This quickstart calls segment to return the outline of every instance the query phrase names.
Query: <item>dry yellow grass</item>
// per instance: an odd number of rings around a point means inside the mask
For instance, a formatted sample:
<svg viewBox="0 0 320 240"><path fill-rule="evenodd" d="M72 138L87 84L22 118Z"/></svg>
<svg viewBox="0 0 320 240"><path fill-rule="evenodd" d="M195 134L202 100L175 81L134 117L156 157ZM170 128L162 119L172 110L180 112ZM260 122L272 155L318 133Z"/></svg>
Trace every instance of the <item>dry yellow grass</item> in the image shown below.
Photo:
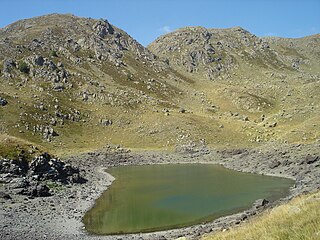
<svg viewBox="0 0 320 240"><path fill-rule="evenodd" d="M262 240L284 240L288 239L293 240L320 240L320 193L319 191L315 193L298 197L288 203L272 209L260 216L253 219L239 227L234 228L227 231L209 235L203 237L203 240L225 240L229 239L246 240L253 240L257 239Z"/></svg>

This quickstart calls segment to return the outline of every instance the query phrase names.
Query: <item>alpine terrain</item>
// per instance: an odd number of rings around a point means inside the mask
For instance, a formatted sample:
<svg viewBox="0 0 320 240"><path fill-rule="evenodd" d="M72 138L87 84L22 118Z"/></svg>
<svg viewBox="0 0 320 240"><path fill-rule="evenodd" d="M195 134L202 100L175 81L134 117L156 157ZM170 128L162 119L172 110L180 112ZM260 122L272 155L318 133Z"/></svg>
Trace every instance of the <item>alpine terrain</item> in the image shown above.
<svg viewBox="0 0 320 240"><path fill-rule="evenodd" d="M212 233L229 230L241 222L250 222L243 225L248 230L238 229L238 235L250 232L255 236L262 235L249 228L268 220L285 207L294 206L283 215L272 218L276 226L283 226L274 232L276 239L288 223L277 224L277 220L305 211L304 217L309 218L304 222L295 222L292 226L298 229L306 225L312 227L294 238L292 229L288 229L287 239L318 239L320 230L320 221L311 214L319 211L320 161L320 34L294 39L272 37L258 37L240 27L220 29L197 27L186 27L161 36L145 48L125 32L105 20L78 17L71 15L53 14L19 21L0 29L0 187L1 239L90 239L94 236L87 234L81 221L82 216L113 180L110 176L106 176L101 169L119 165L186 162L203 162L218 163L235 170L293 178L296 182L287 198L275 203L259 202L246 212L221 219L215 222L162 232L125 235L131 239L174 239L180 237L194 239ZM229 233L231 237L225 239L239 239L235 233ZM306 209L299 205L303 201L309 204ZM269 217L269 206L275 209ZM107 236L106 239L115 239L120 236ZM287 201L299 195L298 199ZM300 195L307 192L312 195Z"/></svg>

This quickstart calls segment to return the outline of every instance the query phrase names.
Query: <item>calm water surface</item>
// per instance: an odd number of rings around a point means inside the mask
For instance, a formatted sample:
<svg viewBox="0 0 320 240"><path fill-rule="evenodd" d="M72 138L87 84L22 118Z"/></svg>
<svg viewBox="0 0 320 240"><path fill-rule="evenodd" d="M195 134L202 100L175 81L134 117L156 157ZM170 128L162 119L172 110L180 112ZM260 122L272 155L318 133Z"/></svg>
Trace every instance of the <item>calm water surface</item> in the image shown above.
<svg viewBox="0 0 320 240"><path fill-rule="evenodd" d="M108 172L116 178L109 189L97 200L94 207L86 213L83 220L88 231L95 234L105 234L128 233L145 232L168 229L186 226L211 220L249 208L256 199L265 198L272 201L288 195L289 187L293 185L293 181L288 179L236 172L217 165L207 164L171 164L169 165L128 166L109 169Z"/></svg>

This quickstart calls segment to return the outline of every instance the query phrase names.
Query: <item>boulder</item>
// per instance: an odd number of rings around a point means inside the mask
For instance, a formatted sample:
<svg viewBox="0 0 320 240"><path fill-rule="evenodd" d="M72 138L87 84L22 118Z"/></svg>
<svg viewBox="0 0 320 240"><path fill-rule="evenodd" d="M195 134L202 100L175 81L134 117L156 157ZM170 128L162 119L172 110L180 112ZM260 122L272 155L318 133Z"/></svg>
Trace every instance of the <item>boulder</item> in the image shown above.
<svg viewBox="0 0 320 240"><path fill-rule="evenodd" d="M30 185L28 180L27 180L24 178L15 178L13 179L12 179L10 183L11 183L11 188L16 189L21 188L25 188L29 186Z"/></svg>
<svg viewBox="0 0 320 240"><path fill-rule="evenodd" d="M269 203L269 201L265 199L260 199L256 200L253 204L253 207L256 209L261 208L265 206Z"/></svg>
<svg viewBox="0 0 320 240"><path fill-rule="evenodd" d="M40 174L48 172L51 168L51 166L49 164L50 159L50 155L46 153L45 153L41 155L32 160L32 162L30 164L30 172L31 170L33 174L42 173Z"/></svg>
<svg viewBox="0 0 320 240"><path fill-rule="evenodd" d="M247 154L248 152L248 150L244 149L233 149L229 150L224 150L220 152L225 156L233 156L243 154Z"/></svg>
<svg viewBox="0 0 320 240"><path fill-rule="evenodd" d="M3 192L0 192L0 200L1 198L7 200L8 200L12 199L10 195Z"/></svg>
<svg viewBox="0 0 320 240"><path fill-rule="evenodd" d="M269 168L272 169L276 168L276 167L280 166L281 162L280 164L280 161L274 160L276 161L272 161L269 165Z"/></svg>
<svg viewBox="0 0 320 240"><path fill-rule="evenodd" d="M211 44L206 44L204 48L205 48L205 49L208 53L213 54L215 53L215 51Z"/></svg>
<svg viewBox="0 0 320 240"><path fill-rule="evenodd" d="M100 122L100 124L104 126L108 126L113 124L112 120L106 119L101 119Z"/></svg>
<svg viewBox="0 0 320 240"><path fill-rule="evenodd" d="M277 126L277 122L274 122L270 124L269 123L269 127L272 128Z"/></svg>
<svg viewBox="0 0 320 240"><path fill-rule="evenodd" d="M51 138L54 137L59 136L59 135L53 128L49 126L45 126L42 131L43 131L43 138L49 141L51 141Z"/></svg>
<svg viewBox="0 0 320 240"><path fill-rule="evenodd" d="M16 64L14 60L12 59L6 59L3 64L3 72L10 72L12 68L15 68L16 66Z"/></svg>
<svg viewBox="0 0 320 240"><path fill-rule="evenodd" d="M312 164L319 160L320 159L319 156L313 156L308 154L305 158L306 159L304 159L300 162L300 166L302 164Z"/></svg>
<svg viewBox="0 0 320 240"><path fill-rule="evenodd" d="M41 56L35 56L33 60L34 64L38 66L43 66L45 61L43 57Z"/></svg>
<svg viewBox="0 0 320 240"><path fill-rule="evenodd" d="M57 67L53 61L48 61L44 64L46 64L48 68L49 68L53 71L57 69Z"/></svg>
<svg viewBox="0 0 320 240"><path fill-rule="evenodd" d="M8 104L6 103L8 103L6 99L0 97L0 106L4 106Z"/></svg>
<svg viewBox="0 0 320 240"><path fill-rule="evenodd" d="M64 84L59 82L57 83L53 83L53 87L52 87L54 91L63 91L65 88Z"/></svg>
<svg viewBox="0 0 320 240"><path fill-rule="evenodd" d="M74 167L69 164L66 164L59 159L51 158L49 154L45 153L31 161L30 167L30 171L29 175L33 176L37 176L37 180L51 180L60 182L65 183L81 183L85 181L80 175L79 169Z"/></svg>
<svg viewBox="0 0 320 240"><path fill-rule="evenodd" d="M47 153L44 153L39 156L34 158L30 163L25 160L10 160L6 159L0 160L0 174L2 174L2 179L5 179L8 187L13 190L14 193L26 195L34 197L40 197L47 196L51 195L47 186L43 184L43 182L49 180L53 182L59 182L64 184L83 183L87 181L80 175L80 170L77 168L63 162L59 159L53 158Z"/></svg>
<svg viewBox="0 0 320 240"><path fill-rule="evenodd" d="M29 196L34 197L44 197L51 196L50 189L44 184L38 184L36 183L34 184L28 188L23 189L20 193L19 191L20 194Z"/></svg>
<svg viewBox="0 0 320 240"><path fill-rule="evenodd" d="M185 113L187 111L183 108L180 108L179 111L181 113Z"/></svg>
<svg viewBox="0 0 320 240"><path fill-rule="evenodd" d="M319 160L319 156L315 156L307 155L306 159L305 159L307 164L312 164L317 161Z"/></svg>
<svg viewBox="0 0 320 240"><path fill-rule="evenodd" d="M35 191L37 195L35 196L42 197L51 196L50 191L50 189L48 188L49 187L43 184L39 184L41 185L37 185L35 189L37 191Z"/></svg>
<svg viewBox="0 0 320 240"><path fill-rule="evenodd" d="M0 161L0 174L11 174L12 176L25 175L28 170L28 165L27 161L23 160L15 160L3 159L1 160Z"/></svg>

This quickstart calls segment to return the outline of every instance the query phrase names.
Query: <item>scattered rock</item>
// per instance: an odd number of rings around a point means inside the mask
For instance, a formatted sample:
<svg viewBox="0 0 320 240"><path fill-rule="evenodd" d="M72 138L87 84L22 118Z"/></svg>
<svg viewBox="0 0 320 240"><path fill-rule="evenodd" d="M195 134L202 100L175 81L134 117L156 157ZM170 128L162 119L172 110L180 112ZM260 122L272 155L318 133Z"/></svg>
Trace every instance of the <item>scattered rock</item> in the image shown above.
<svg viewBox="0 0 320 240"><path fill-rule="evenodd" d="M63 83L54 83L53 86L53 90L56 91L62 91L66 88L65 87Z"/></svg>
<svg viewBox="0 0 320 240"><path fill-rule="evenodd" d="M183 108L180 108L179 111L181 113L185 113L187 111Z"/></svg>
<svg viewBox="0 0 320 240"><path fill-rule="evenodd" d="M265 199L259 199L255 201L253 205L253 207L257 209L260 208L264 207L265 206L269 203L269 201Z"/></svg>
<svg viewBox="0 0 320 240"><path fill-rule="evenodd" d="M36 184L24 189L19 194L26 195L33 197L44 197L51 196L50 190L47 185L41 184Z"/></svg>
<svg viewBox="0 0 320 240"><path fill-rule="evenodd" d="M8 103L6 99L0 97L0 105L3 106L7 105L7 103Z"/></svg>
<svg viewBox="0 0 320 240"><path fill-rule="evenodd" d="M231 156L243 154L247 154L248 152L248 150L244 149L233 149L229 150L224 150L220 152L224 155L222 156Z"/></svg>
<svg viewBox="0 0 320 240"><path fill-rule="evenodd" d="M82 183L87 182L80 174L80 170L74 167L69 164L66 164L59 159L53 158L47 153L43 153L43 154L35 158L30 162L23 160L10 160L6 159L0 160L0 174L2 174L2 178L6 180L8 188L14 190L15 193L27 195L34 197L50 196L49 189L43 182L49 180L53 182L58 182L63 184Z"/></svg>
<svg viewBox="0 0 320 240"><path fill-rule="evenodd" d="M10 59L6 59L3 64L3 72L6 73L10 73L11 70L16 67L17 64L16 63L13 59L9 58Z"/></svg>
<svg viewBox="0 0 320 240"><path fill-rule="evenodd" d="M317 156L307 155L305 159L300 162L300 164L312 164L319 160L319 156Z"/></svg>
<svg viewBox="0 0 320 240"><path fill-rule="evenodd" d="M108 119L100 119L100 121L99 121L102 126L108 126L113 124L112 120Z"/></svg>
<svg viewBox="0 0 320 240"><path fill-rule="evenodd" d="M41 56L35 56L33 60L35 65L39 66L43 66L43 65L45 61L43 57Z"/></svg>
<svg viewBox="0 0 320 240"><path fill-rule="evenodd" d="M37 157L31 161L29 171L31 175L36 175L39 180L51 180L60 182L65 183L77 183L82 181L82 178L80 176L79 172L80 172L78 168L75 168L70 165L65 163L58 159L52 158L49 154L45 153Z"/></svg>
<svg viewBox="0 0 320 240"><path fill-rule="evenodd" d="M269 164L269 168L272 169L276 168L276 167L280 166L281 162L276 160L274 161L273 161Z"/></svg>
<svg viewBox="0 0 320 240"><path fill-rule="evenodd" d="M272 128L277 126L277 122L273 122L272 124L268 124L270 125L268 126Z"/></svg>
<svg viewBox="0 0 320 240"><path fill-rule="evenodd" d="M0 198L7 200L8 200L12 199L10 195L3 192L0 192Z"/></svg>
<svg viewBox="0 0 320 240"><path fill-rule="evenodd" d="M14 178L16 179L12 179L10 182L11 184L11 188L15 189L24 188L28 187L30 185L29 181L24 178Z"/></svg>
<svg viewBox="0 0 320 240"><path fill-rule="evenodd" d="M9 174L12 176L21 176L25 175L28 170L28 165L27 161L22 159L20 160L13 160L7 159L4 159L0 160L0 174Z"/></svg>

